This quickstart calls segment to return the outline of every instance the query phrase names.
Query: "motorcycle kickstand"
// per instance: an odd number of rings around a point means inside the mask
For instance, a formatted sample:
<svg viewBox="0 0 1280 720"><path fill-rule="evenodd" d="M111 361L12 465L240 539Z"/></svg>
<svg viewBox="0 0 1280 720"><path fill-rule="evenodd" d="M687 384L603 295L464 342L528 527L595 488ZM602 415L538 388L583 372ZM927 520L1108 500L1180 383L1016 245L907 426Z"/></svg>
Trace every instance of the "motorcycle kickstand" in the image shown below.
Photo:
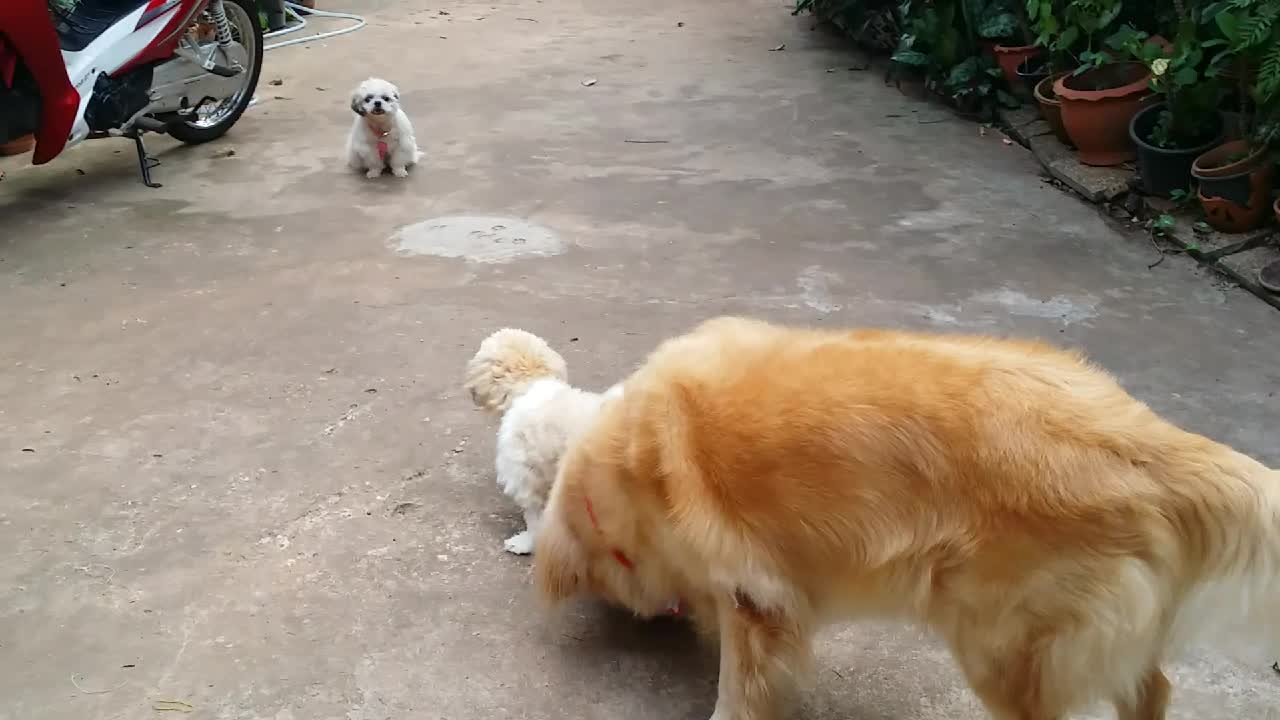
<svg viewBox="0 0 1280 720"><path fill-rule="evenodd" d="M144 143L141 133L136 131L130 134L135 143L138 157L140 171L143 183L149 188L158 188L162 187L162 183L156 183L151 180L150 170L160 165L161 161L148 155Z"/></svg>

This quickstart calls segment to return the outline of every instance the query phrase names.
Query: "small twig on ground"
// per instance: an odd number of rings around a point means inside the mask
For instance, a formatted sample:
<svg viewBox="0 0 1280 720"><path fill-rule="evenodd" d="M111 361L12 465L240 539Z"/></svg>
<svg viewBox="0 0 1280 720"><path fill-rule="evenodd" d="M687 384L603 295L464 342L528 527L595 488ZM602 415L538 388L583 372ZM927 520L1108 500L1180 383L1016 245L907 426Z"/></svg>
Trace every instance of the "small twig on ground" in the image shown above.
<svg viewBox="0 0 1280 720"><path fill-rule="evenodd" d="M70 677L71 682L75 688L83 694L92 695L108 694L123 687L127 682L127 680L121 682L117 685L111 688L98 690L88 690L81 686L77 680L78 673L72 673Z"/></svg>
<svg viewBox="0 0 1280 720"><path fill-rule="evenodd" d="M666 144L670 141L661 139L627 139L623 142L631 144Z"/></svg>
<svg viewBox="0 0 1280 720"><path fill-rule="evenodd" d="M839 671L833 668L832 667L832 672L838 677L842 680L846 679L845 678Z"/></svg>
<svg viewBox="0 0 1280 720"><path fill-rule="evenodd" d="M1167 255L1165 249L1159 246L1154 232L1149 232L1148 236L1153 246L1159 254L1159 259L1147 266L1148 270L1154 269L1164 261Z"/></svg>
<svg viewBox="0 0 1280 720"><path fill-rule="evenodd" d="M1280 661L1279 661L1272 663L1271 669L1277 673L1280 673Z"/></svg>
<svg viewBox="0 0 1280 720"><path fill-rule="evenodd" d="M540 21L533 18L525 17L517 17L516 20L520 21L524 21L536 23Z"/></svg>

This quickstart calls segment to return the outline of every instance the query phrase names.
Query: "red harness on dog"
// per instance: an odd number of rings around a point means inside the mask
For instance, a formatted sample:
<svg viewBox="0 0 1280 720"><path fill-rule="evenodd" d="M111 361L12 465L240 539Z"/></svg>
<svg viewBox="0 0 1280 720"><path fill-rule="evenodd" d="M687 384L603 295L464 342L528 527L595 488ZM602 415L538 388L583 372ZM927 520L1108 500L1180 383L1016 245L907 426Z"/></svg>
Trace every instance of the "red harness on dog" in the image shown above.
<svg viewBox="0 0 1280 720"><path fill-rule="evenodd" d="M594 529L599 533L603 535L603 531L601 529L591 501L589 497L584 496L585 507ZM612 555L618 563L629 570L634 570L634 565L627 555L620 550L616 548L612 550Z"/></svg>
<svg viewBox="0 0 1280 720"><path fill-rule="evenodd" d="M597 533L603 534L593 505L589 497L584 495L584 505L593 527ZM621 549L613 548L611 553L615 560L627 570L634 571L635 565ZM683 615L683 602L677 599L666 609L669 615L678 617Z"/></svg>
<svg viewBox="0 0 1280 720"><path fill-rule="evenodd" d="M376 122L370 119L371 116L365 116L366 125L373 134L378 137L376 147L379 158L385 165L389 151L389 147L386 139L390 132L390 127L386 130L382 130L379 126L382 122Z"/></svg>

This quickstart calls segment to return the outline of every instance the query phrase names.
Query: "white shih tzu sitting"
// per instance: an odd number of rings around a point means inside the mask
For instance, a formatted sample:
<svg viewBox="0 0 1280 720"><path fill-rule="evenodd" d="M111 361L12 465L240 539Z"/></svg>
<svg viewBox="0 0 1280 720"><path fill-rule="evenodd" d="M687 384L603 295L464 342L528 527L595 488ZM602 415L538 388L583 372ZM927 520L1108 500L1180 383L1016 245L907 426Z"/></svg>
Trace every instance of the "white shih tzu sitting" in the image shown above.
<svg viewBox="0 0 1280 720"><path fill-rule="evenodd" d="M568 384L566 362L544 340L526 331L508 328L497 331L484 340L467 366L465 386L476 405L502 416L497 439L496 468L498 485L523 509L526 529L505 540L504 548L511 553L524 555L532 553L541 518L557 474L559 462L573 437L590 424L605 401L621 395L622 385L615 385L603 394L576 389Z"/></svg>
<svg viewBox="0 0 1280 720"><path fill-rule="evenodd" d="M398 177L407 177L409 167L420 158L411 121L401 108L398 88L390 82L377 78L369 78L358 85L352 92L350 106L356 117L351 128L347 146L348 164L353 170L364 171L367 178L378 178L387 167Z"/></svg>

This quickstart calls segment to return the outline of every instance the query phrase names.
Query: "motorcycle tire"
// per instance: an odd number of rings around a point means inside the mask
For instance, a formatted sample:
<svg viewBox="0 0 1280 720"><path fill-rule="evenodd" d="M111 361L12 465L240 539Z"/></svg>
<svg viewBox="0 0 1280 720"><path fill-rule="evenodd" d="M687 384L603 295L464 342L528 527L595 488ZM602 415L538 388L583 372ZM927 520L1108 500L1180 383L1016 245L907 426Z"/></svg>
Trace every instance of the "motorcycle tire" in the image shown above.
<svg viewBox="0 0 1280 720"><path fill-rule="evenodd" d="M193 124L190 120L179 119L171 122L166 126L167 133L183 143L194 145L212 141L222 136L236 123L252 101L259 79L262 67L264 38L259 19L259 10L256 0L223 0L225 12L229 15L239 12L243 12L252 30L254 46L251 55L250 80L244 91L224 117L214 124L205 126Z"/></svg>

